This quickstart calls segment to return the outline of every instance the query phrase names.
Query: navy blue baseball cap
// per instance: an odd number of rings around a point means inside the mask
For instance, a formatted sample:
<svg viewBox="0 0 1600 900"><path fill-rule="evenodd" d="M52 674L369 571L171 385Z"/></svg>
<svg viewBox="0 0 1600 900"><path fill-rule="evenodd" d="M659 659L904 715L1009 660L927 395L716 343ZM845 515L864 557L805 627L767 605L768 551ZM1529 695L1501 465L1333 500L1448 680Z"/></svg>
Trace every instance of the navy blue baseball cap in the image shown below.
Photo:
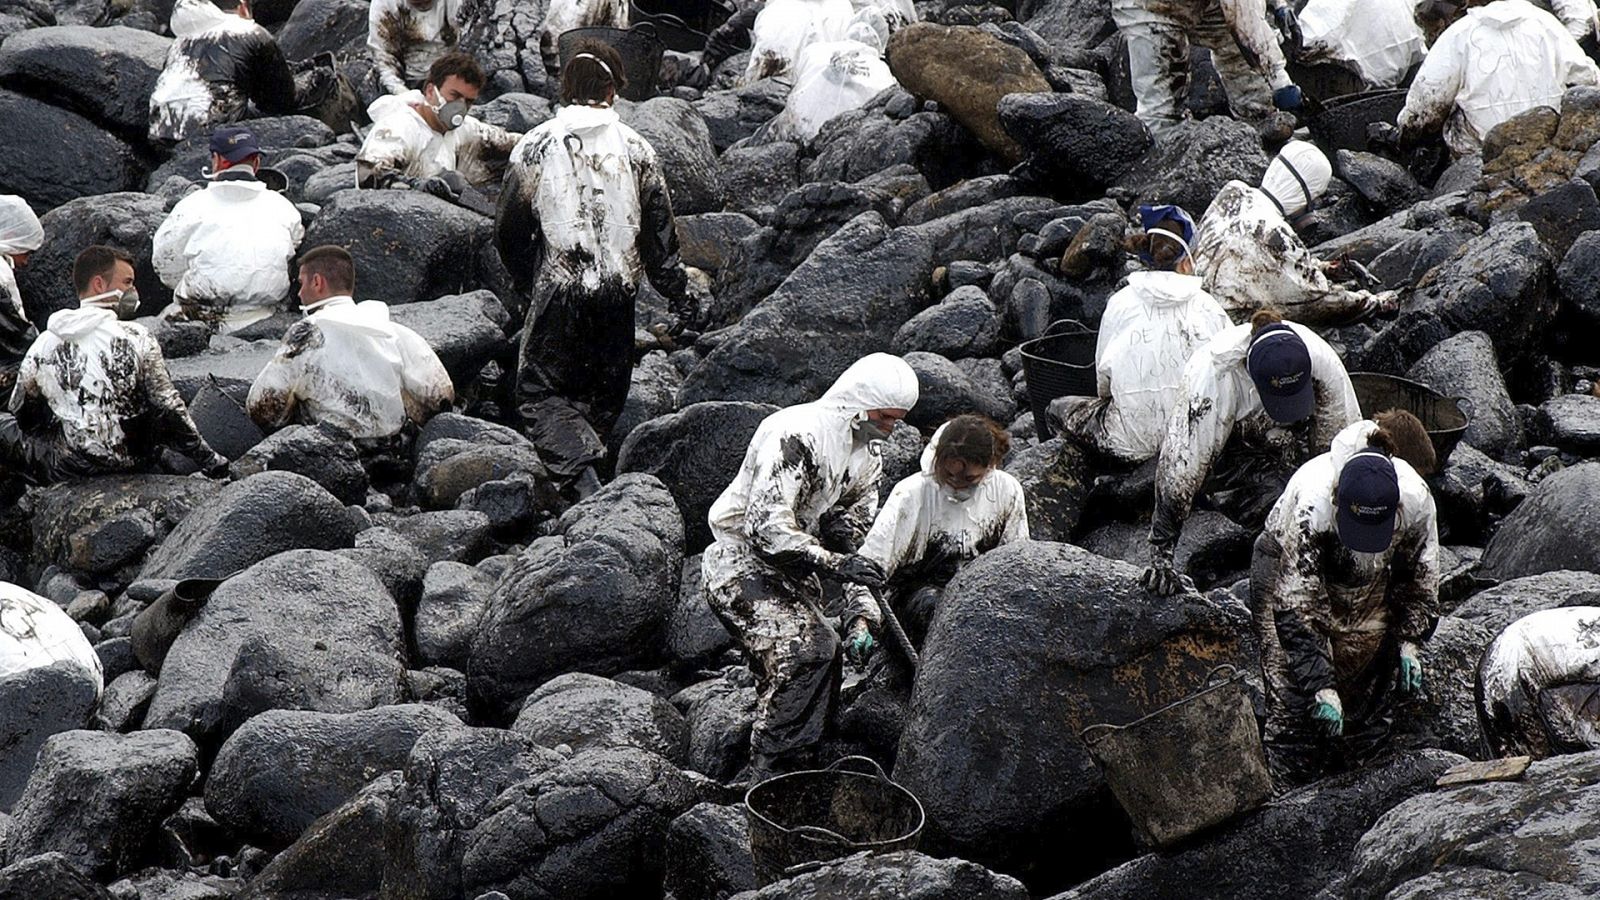
<svg viewBox="0 0 1600 900"><path fill-rule="evenodd" d="M1353 552L1378 553L1388 549L1393 539L1400 498L1396 469L1389 457L1376 448L1359 451L1348 460L1341 471L1337 487L1335 524L1340 541Z"/></svg>
<svg viewBox="0 0 1600 900"><path fill-rule="evenodd" d="M1285 323L1276 323L1262 328L1253 336L1247 355L1247 368L1256 387L1266 413L1276 422L1286 424L1302 421L1312 415L1315 405L1311 360L1309 351L1301 337Z"/></svg>
<svg viewBox="0 0 1600 900"><path fill-rule="evenodd" d="M231 164L237 163L251 156L261 152L258 142L252 132L241 126L225 126L214 131L210 140L210 151L221 156Z"/></svg>

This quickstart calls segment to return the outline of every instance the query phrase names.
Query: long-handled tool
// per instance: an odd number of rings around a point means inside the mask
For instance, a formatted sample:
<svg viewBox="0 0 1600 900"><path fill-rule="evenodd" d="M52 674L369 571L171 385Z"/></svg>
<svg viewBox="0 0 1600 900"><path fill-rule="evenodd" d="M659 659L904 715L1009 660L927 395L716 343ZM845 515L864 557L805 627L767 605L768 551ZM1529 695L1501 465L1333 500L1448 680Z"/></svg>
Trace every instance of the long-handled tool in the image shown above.
<svg viewBox="0 0 1600 900"><path fill-rule="evenodd" d="M910 664L914 672L920 665L920 657L891 607L883 598L879 590L868 588L882 615L884 623L894 638L895 642Z"/></svg>

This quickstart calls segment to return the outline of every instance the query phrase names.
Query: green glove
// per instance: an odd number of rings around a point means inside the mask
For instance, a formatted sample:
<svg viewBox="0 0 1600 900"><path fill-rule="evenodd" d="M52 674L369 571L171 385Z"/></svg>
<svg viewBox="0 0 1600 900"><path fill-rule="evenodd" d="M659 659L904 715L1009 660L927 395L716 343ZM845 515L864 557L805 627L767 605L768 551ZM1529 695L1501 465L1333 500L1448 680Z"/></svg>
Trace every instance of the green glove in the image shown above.
<svg viewBox="0 0 1600 900"><path fill-rule="evenodd" d="M1330 689L1325 689L1317 693L1311 716L1321 727L1326 737L1339 737L1343 731L1342 709L1337 693Z"/></svg>
<svg viewBox="0 0 1600 900"><path fill-rule="evenodd" d="M853 664L862 665L867 661L875 650L876 642L869 628L865 619L858 618L851 627L845 642L845 655Z"/></svg>
<svg viewBox="0 0 1600 900"><path fill-rule="evenodd" d="M1422 667L1418 658L1417 648L1409 644L1403 644L1401 649L1399 669L1399 689L1403 694L1414 695L1421 691L1423 676Z"/></svg>

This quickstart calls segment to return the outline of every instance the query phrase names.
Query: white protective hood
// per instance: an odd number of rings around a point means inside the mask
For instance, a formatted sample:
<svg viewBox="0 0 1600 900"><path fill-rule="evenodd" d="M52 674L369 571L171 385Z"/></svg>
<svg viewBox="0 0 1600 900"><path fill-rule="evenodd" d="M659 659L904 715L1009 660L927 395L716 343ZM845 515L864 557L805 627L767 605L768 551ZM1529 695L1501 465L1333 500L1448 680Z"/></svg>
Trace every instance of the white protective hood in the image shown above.
<svg viewBox="0 0 1600 900"><path fill-rule="evenodd" d="M1166 426L1182 385L1184 367L1194 350L1231 324L1225 312L1203 288L1200 277L1166 271L1131 273L1127 285L1111 297L1100 325L1095 354L1098 394L1112 399L1105 412L1104 429L1106 448L1125 459L1147 459L1158 454Z"/></svg>
<svg viewBox="0 0 1600 900"><path fill-rule="evenodd" d="M817 406L846 413L854 417L876 409L896 409L909 410L914 407L919 397L919 385L914 371L902 358L885 353L873 353L859 359L844 371L817 402Z"/></svg>
<svg viewBox="0 0 1600 900"><path fill-rule="evenodd" d="M1327 190L1332 174L1331 164L1323 152L1314 145L1303 141L1292 141L1285 145L1269 166L1262 178L1261 190L1277 201L1285 216L1293 217L1304 211Z"/></svg>
<svg viewBox="0 0 1600 900"><path fill-rule="evenodd" d="M811 44L801 51L794 67L794 85L781 112L774 119L770 128L770 136L776 140L811 141L828 121L845 112L861 107L882 91L897 84L878 48L860 40L850 39ZM850 29L864 38L875 37L873 31L854 24Z"/></svg>
<svg viewBox="0 0 1600 900"><path fill-rule="evenodd" d="M168 23L174 38L184 38L217 28L226 28L234 30L247 30L255 24L231 12L225 12L208 0L176 0Z"/></svg>
<svg viewBox="0 0 1600 900"><path fill-rule="evenodd" d="M770 0L758 16L751 30L752 47L746 72L740 80L744 85L767 77L792 78L793 69L801 51L813 43L832 42L844 39L856 13L850 0Z"/></svg>
<svg viewBox="0 0 1600 900"><path fill-rule="evenodd" d="M1305 61L1334 60L1352 66L1369 89L1390 88L1400 85L1413 66L1420 62L1427 53L1423 34L1414 19L1414 0L1310 0L1298 16L1304 39Z"/></svg>
<svg viewBox="0 0 1600 900"><path fill-rule="evenodd" d="M1600 683L1600 607L1577 606L1536 611L1510 624L1492 642L1483 657L1478 675L1480 684L1479 707L1481 717L1492 720L1496 709L1538 709L1541 691L1562 686ZM1600 722L1585 714L1559 724L1574 726L1572 738L1600 750Z"/></svg>
<svg viewBox="0 0 1600 900"><path fill-rule="evenodd" d="M52 601L9 582L0 582L0 679L65 660L91 673L99 690L103 688L103 670L98 656L77 623Z"/></svg>
<svg viewBox="0 0 1600 900"><path fill-rule="evenodd" d="M43 246L44 232L38 218L23 199L15 195L0 195L0 254L13 255L33 252Z"/></svg>

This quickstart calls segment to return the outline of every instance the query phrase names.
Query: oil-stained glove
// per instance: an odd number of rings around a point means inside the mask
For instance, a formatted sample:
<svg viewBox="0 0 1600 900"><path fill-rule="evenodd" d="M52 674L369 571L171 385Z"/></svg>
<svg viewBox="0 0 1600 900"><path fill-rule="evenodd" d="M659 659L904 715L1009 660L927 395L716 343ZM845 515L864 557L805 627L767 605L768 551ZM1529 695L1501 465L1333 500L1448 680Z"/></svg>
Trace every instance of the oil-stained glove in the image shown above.
<svg viewBox="0 0 1600 900"><path fill-rule="evenodd" d="M1343 725L1342 706L1337 692L1331 689L1322 689L1315 696L1311 717L1321 728L1323 734L1328 737L1337 737L1343 734Z"/></svg>
<svg viewBox="0 0 1600 900"><path fill-rule="evenodd" d="M1293 7L1286 3L1273 10L1274 23L1281 36L1285 54L1291 60L1298 59L1304 48L1303 32Z"/></svg>
<svg viewBox="0 0 1600 900"><path fill-rule="evenodd" d="M1276 89L1273 94L1273 103L1277 109L1287 112L1296 112L1300 110L1303 104L1303 93L1298 85L1291 84L1284 87Z"/></svg>
<svg viewBox="0 0 1600 900"><path fill-rule="evenodd" d="M1423 671L1418 655L1420 650L1415 645L1408 643L1402 643L1400 651L1399 672L1399 690L1405 695L1416 695L1421 691L1423 679Z"/></svg>
<svg viewBox="0 0 1600 900"><path fill-rule="evenodd" d="M1193 586L1192 580L1178 572L1173 559L1173 547L1151 544L1151 565L1145 569L1140 578L1140 584L1148 591L1158 596L1171 596Z"/></svg>
<svg viewBox="0 0 1600 900"><path fill-rule="evenodd" d="M851 662L857 665L864 665L876 649L876 641L872 634L865 618L857 617L848 630L844 646L845 655Z"/></svg>
<svg viewBox="0 0 1600 900"><path fill-rule="evenodd" d="M447 171L427 178L417 184L416 189L420 191L450 202L457 202L467 187L466 180L456 171Z"/></svg>
<svg viewBox="0 0 1600 900"><path fill-rule="evenodd" d="M674 319L669 325L667 331L668 335L675 338L687 330L697 328L700 316L700 308L698 299L686 291L679 297L670 300L670 310Z"/></svg>
<svg viewBox="0 0 1600 900"><path fill-rule="evenodd" d="M881 588L887 579L882 567L876 562L859 554L851 554L842 558L834 570L834 576L840 581L858 584L874 589Z"/></svg>
<svg viewBox="0 0 1600 900"><path fill-rule="evenodd" d="M221 454L213 452L210 457L201 467L201 471L206 477L216 479L226 478L229 473L229 460Z"/></svg>

